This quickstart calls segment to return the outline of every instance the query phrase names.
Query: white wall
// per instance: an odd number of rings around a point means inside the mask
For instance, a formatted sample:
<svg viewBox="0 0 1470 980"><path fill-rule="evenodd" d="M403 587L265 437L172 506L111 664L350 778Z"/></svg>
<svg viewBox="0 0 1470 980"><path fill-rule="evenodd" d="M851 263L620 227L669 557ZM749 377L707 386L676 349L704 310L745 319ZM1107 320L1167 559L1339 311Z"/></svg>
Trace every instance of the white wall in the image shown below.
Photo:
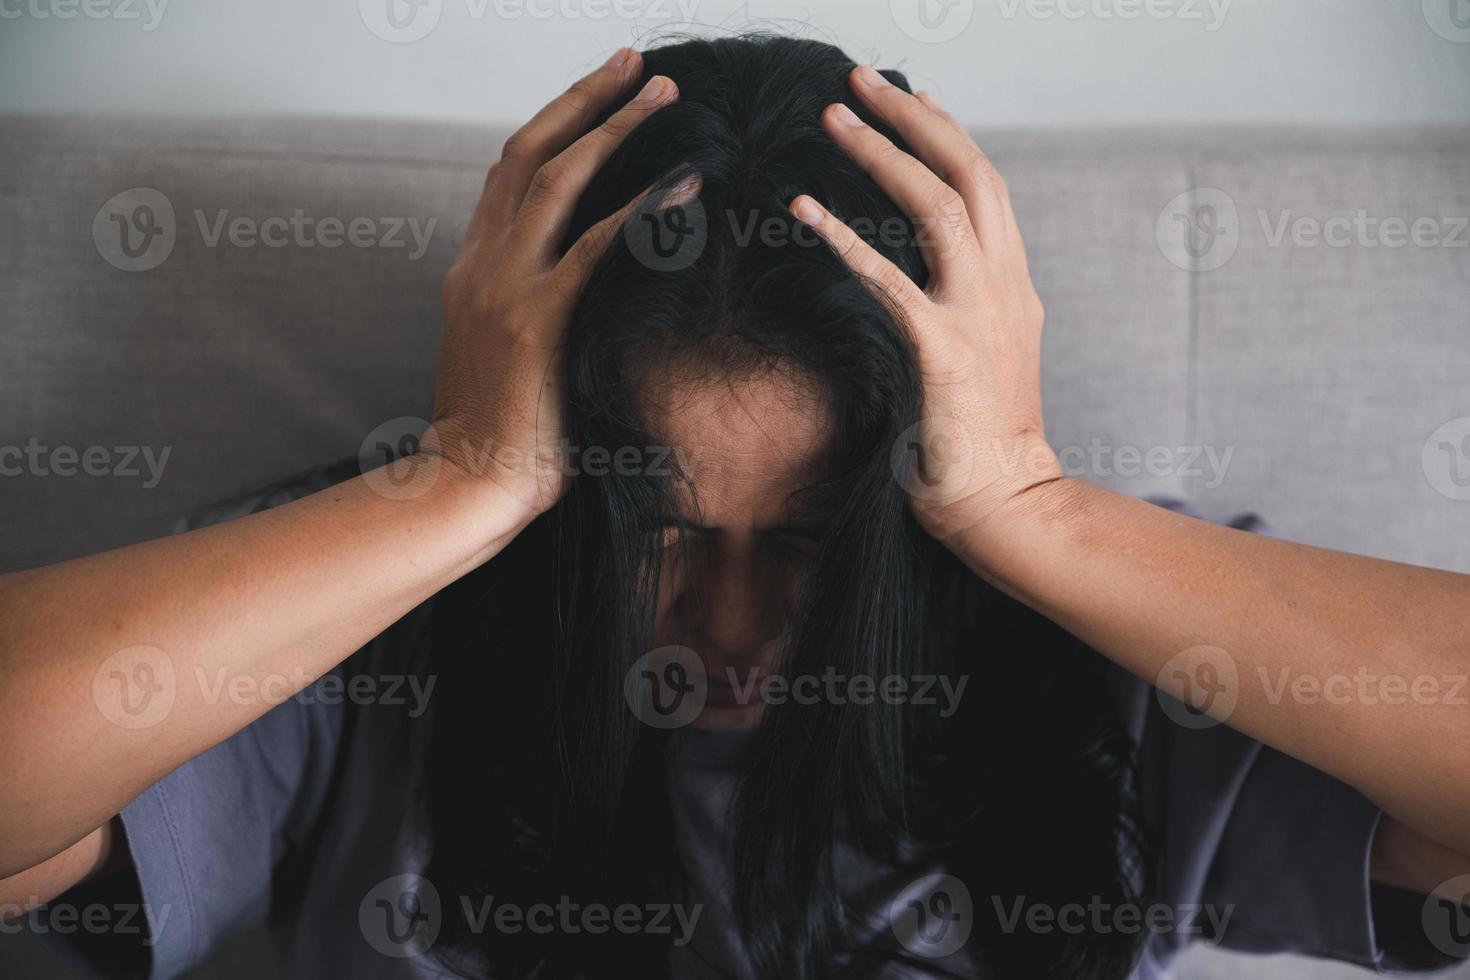
<svg viewBox="0 0 1470 980"><path fill-rule="evenodd" d="M682 26L682 10L704 29L735 29L761 23L831 38L859 58L909 70L917 85L934 88L959 115L979 125L1100 126L1123 123L1260 122L1347 124L1470 123L1470 0L807 0L139 0L0 0L0 110L52 110L341 113L504 121L522 119L613 48ZM943 41L921 40L920 5L937 14ZM397 34L387 25L390 3L410 26ZM403 37L430 27L420 39L394 43L371 31L370 21L385 35Z"/></svg>

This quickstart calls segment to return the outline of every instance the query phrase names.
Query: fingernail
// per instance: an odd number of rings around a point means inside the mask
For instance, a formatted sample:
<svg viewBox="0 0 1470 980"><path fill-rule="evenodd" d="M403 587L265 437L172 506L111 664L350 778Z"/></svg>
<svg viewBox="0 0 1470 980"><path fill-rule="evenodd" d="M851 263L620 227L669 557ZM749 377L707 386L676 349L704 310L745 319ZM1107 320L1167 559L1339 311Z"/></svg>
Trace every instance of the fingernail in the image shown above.
<svg viewBox="0 0 1470 980"><path fill-rule="evenodd" d="M702 189L702 176L696 172L683 178L670 190L657 209L661 211L671 208L684 206L697 199Z"/></svg>
<svg viewBox="0 0 1470 980"><path fill-rule="evenodd" d="M872 67L864 65L858 71L860 81L869 86L877 88L886 86L890 84L879 72Z"/></svg>
<svg viewBox="0 0 1470 980"><path fill-rule="evenodd" d="M802 197L795 202L793 210L797 218L809 226L816 226L821 223L825 215L824 210L809 197Z"/></svg>
<svg viewBox="0 0 1470 980"><path fill-rule="evenodd" d="M855 126L862 125L862 121L853 111L850 107L843 103L836 103L833 112L834 118L840 123L847 126Z"/></svg>
<svg viewBox="0 0 1470 980"><path fill-rule="evenodd" d="M616 71L616 81L619 88L624 87L640 74L642 67L642 58L636 50L630 49L625 49L627 53Z"/></svg>
<svg viewBox="0 0 1470 980"><path fill-rule="evenodd" d="M663 76L651 77L638 94L637 98L652 101L660 101L667 93L670 80Z"/></svg>

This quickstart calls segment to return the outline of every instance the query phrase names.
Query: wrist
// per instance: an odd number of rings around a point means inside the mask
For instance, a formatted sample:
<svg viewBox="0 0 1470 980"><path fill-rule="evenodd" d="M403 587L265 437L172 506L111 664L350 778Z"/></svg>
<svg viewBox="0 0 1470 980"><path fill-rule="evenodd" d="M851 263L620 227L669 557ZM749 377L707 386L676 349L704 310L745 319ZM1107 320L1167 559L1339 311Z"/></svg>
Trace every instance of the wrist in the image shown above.
<svg viewBox="0 0 1470 980"><path fill-rule="evenodd" d="M348 519L373 536L398 540L406 550L402 553L407 562L438 589L490 559L533 520L537 514L495 482L469 472L437 452L421 449L364 473L353 482L362 490L352 498L357 508Z"/></svg>
<svg viewBox="0 0 1470 980"><path fill-rule="evenodd" d="M365 482L377 496L395 502L394 513L420 527L445 529L453 541L453 561L461 574L489 559L541 513L494 477L466 467L452 457L423 444L417 451L362 475Z"/></svg>
<svg viewBox="0 0 1470 980"><path fill-rule="evenodd" d="M982 577L1009 590L1007 580L1018 566L1043 553L1061 554L1073 547L1068 541L1084 518L1089 496L1095 488L1073 477L1058 475L1017 490L993 507L962 512L954 516L955 526L944 543Z"/></svg>
<svg viewBox="0 0 1470 980"><path fill-rule="evenodd" d="M416 455L430 459L442 470L451 484L464 488L468 498L483 501L504 520L510 520L518 531L555 505L566 488L569 473L564 444L551 443L524 448L519 443L465 431L464 427L449 419L441 418L431 424L421 438Z"/></svg>
<svg viewBox="0 0 1470 980"><path fill-rule="evenodd" d="M519 490L519 484L494 471L477 473L448 458L443 458L443 476L434 486L440 502L454 519L463 523L472 540L483 543L492 555L523 530L546 510L537 495Z"/></svg>
<svg viewBox="0 0 1470 980"><path fill-rule="evenodd" d="M930 533L942 541L992 523L994 517L1018 500L1031 496L1065 477L1057 456L1043 436L1038 432L1024 434L1005 441L993 439L986 443L964 443L959 457L952 459L949 465L963 481L958 489L940 498L923 501L921 518Z"/></svg>

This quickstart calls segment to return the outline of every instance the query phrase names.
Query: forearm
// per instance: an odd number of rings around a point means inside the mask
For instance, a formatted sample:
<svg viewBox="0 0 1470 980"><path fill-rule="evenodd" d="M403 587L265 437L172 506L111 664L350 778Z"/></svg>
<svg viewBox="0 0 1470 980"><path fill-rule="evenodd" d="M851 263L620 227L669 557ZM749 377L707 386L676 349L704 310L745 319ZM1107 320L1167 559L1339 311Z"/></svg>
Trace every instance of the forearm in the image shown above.
<svg viewBox="0 0 1470 980"><path fill-rule="evenodd" d="M1470 671L1470 577L1298 545L1205 522L1065 478L1022 495L997 514L955 535L949 542L978 574L1050 617L1132 673L1198 705L1210 686L1184 651L1204 645L1221 649L1235 669L1235 702L1225 722L1354 786L1407 826L1463 854L1470 851L1470 692L1463 680Z"/></svg>
<svg viewBox="0 0 1470 980"><path fill-rule="evenodd" d="M0 878L57 853L99 826L153 781L240 729L323 674L430 595L492 556L525 523L521 512L484 481L471 480L445 465L423 494L401 500L387 499L363 476L269 511L201 530L0 578L0 741L7 753L0 775ZM119 651L146 648L133 660L115 658ZM163 689L147 702L143 686Z"/></svg>

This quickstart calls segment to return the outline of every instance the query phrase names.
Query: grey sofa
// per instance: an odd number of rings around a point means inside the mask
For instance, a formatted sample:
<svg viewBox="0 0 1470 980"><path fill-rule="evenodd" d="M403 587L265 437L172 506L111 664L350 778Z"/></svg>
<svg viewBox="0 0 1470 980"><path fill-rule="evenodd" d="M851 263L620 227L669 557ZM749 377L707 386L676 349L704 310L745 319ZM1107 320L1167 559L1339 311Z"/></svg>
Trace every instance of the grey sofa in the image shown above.
<svg viewBox="0 0 1470 980"><path fill-rule="evenodd" d="M504 130L374 121L0 117L0 570L36 566L166 533L181 512L357 450L378 425L430 409L441 278ZM1315 132L1214 130L1193 132L985 133L980 139L1010 183L1048 317L1043 375L1049 433L1070 471L1132 493L1187 496L1213 517L1253 510L1299 541L1470 572L1470 131ZM1241 976L1238 967L1206 959L1184 969L1203 977Z"/></svg>

